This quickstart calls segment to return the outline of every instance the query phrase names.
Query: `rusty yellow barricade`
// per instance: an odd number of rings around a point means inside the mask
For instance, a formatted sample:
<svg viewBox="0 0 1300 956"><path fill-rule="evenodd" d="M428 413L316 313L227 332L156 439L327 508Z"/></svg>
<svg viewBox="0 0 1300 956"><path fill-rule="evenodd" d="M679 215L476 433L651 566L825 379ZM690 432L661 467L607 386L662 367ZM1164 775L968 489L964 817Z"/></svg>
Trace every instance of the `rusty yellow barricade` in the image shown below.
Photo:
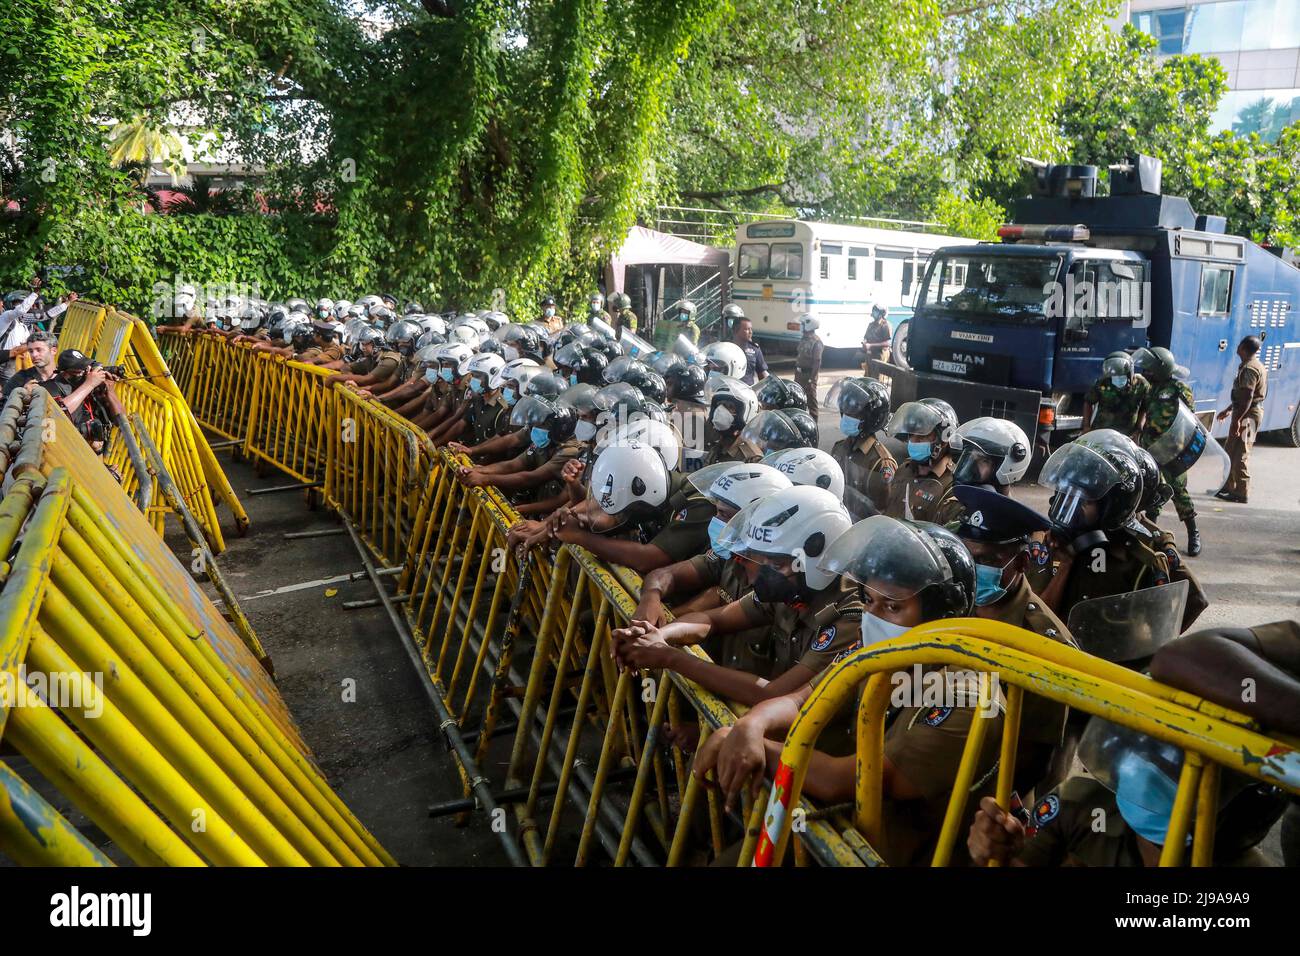
<svg viewBox="0 0 1300 956"><path fill-rule="evenodd" d="M160 354L170 370L173 378L193 408L191 387L193 382L195 363L195 340L212 338L208 336L203 337L171 331L157 333ZM201 423L203 418L196 413Z"/></svg>
<svg viewBox="0 0 1300 956"><path fill-rule="evenodd" d="M242 448L245 456L257 461L264 461L305 483L316 483L324 480L326 458L331 440L332 395L321 383L332 372L321 367L294 362L264 353L249 353L252 357L252 389L248 392L249 414ZM230 351L242 348L221 343L217 348Z"/></svg>
<svg viewBox="0 0 1300 956"><path fill-rule="evenodd" d="M233 630L139 514L46 392L15 392L0 415L0 466L9 487L0 508L0 738L18 755L0 763L0 850L20 863L65 865L128 861L145 865L387 865L393 861L339 799L315 765L273 684ZM64 815L75 806L114 843L107 851L95 848ZM24 777L27 764L40 776Z"/></svg>
<svg viewBox="0 0 1300 956"><path fill-rule="evenodd" d="M1031 692L1182 748L1184 759L1172 815L1160 861L1162 866L1181 865L1188 835L1195 819L1192 865L1211 865L1220 772L1227 769L1300 794L1300 753L1289 744L1260 733L1248 718L1066 645L1000 622L970 618L919 625L900 637L859 650L835 666L805 704L788 734L766 807L764 829L754 862L763 866L780 864L791 830L791 803L798 800L818 736L836 714L862 692L857 714L858 766L856 817L858 831L868 843L880 841L883 800L884 729L893 673L919 665L951 666L994 675L1007 689L996 782L996 799L1003 808L1009 807L1024 695ZM959 839L963 840L975 809L967 805L990 720L977 716L971 724L932 862L946 866Z"/></svg>

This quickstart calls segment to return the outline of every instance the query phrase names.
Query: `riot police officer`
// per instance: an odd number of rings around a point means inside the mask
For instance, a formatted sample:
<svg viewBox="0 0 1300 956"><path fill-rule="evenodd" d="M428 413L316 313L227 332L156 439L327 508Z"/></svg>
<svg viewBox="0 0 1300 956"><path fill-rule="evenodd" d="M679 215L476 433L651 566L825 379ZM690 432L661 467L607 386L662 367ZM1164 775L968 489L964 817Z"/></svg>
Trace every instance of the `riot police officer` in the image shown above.
<svg viewBox="0 0 1300 956"><path fill-rule="evenodd" d="M800 319L801 336L796 355L796 370L795 379L807 397L809 413L816 419L817 415L818 380L822 364L824 344L818 334L820 322L816 316L809 314L803 314Z"/></svg>
<svg viewBox="0 0 1300 956"><path fill-rule="evenodd" d="M845 379L833 386L827 398L827 407L839 413L840 430L844 437L833 446L831 453L844 472L846 481L846 505L856 520L883 512L888 502L891 485L898 467L894 457L878 433L888 422L890 415L890 396L888 387L873 377Z"/></svg>
<svg viewBox="0 0 1300 956"><path fill-rule="evenodd" d="M1149 349L1138 349L1133 358L1134 370L1148 379L1152 385L1144 410L1145 421L1140 433L1140 444L1147 449L1174 424L1180 404L1195 412L1193 392L1186 384L1176 378L1176 359L1169 350L1161 347L1154 347ZM1185 474L1175 474L1167 467L1162 469L1166 481L1173 490L1173 500L1178 517L1186 526L1188 535L1187 554L1192 557L1200 554L1202 545L1196 522L1196 510L1186 487Z"/></svg>

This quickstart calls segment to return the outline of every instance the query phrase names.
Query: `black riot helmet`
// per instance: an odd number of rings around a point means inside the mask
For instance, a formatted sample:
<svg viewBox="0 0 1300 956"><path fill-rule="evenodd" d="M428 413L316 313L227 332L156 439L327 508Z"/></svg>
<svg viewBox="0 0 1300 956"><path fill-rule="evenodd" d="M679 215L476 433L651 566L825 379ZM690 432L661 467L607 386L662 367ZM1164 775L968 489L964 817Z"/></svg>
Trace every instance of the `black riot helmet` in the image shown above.
<svg viewBox="0 0 1300 956"><path fill-rule="evenodd" d="M601 352L585 348L580 341L573 340L555 352L554 360L558 371L572 384L585 383L599 386L604 383L604 373L609 362Z"/></svg>
<svg viewBox="0 0 1300 956"><path fill-rule="evenodd" d="M684 363L673 367L663 376L670 400L678 399L702 403L707 379L707 374L704 367Z"/></svg>
<svg viewBox="0 0 1300 956"><path fill-rule="evenodd" d="M1163 383L1172 379L1176 371L1176 362L1174 356L1168 349L1159 346L1139 349L1132 355L1133 370L1154 383Z"/></svg>
<svg viewBox="0 0 1300 956"><path fill-rule="evenodd" d="M1077 441L1060 446L1045 463L1038 482L1053 491L1048 517L1055 533L1074 540L1091 532L1106 532L1121 528L1133 517L1142 495L1141 473L1134 457L1121 451L1097 448Z"/></svg>
<svg viewBox="0 0 1300 956"><path fill-rule="evenodd" d="M762 410L802 409L806 411L808 407L807 397L802 387L798 383L786 380L774 375L770 375L754 388Z"/></svg>
<svg viewBox="0 0 1300 956"><path fill-rule="evenodd" d="M859 421L858 435L870 435L884 428L890 417L890 392L888 386L876 379L863 376L844 379L834 385L827 397L826 404L828 408L833 408L843 417Z"/></svg>
<svg viewBox="0 0 1300 956"><path fill-rule="evenodd" d="M500 328L495 335L503 348L503 356L509 360L516 358L529 358L540 363L545 360L542 337L530 326L511 323Z"/></svg>
<svg viewBox="0 0 1300 956"><path fill-rule="evenodd" d="M618 380L639 389L647 400L662 404L666 399L666 385L664 378L644 363L639 361L633 360L623 371Z"/></svg>

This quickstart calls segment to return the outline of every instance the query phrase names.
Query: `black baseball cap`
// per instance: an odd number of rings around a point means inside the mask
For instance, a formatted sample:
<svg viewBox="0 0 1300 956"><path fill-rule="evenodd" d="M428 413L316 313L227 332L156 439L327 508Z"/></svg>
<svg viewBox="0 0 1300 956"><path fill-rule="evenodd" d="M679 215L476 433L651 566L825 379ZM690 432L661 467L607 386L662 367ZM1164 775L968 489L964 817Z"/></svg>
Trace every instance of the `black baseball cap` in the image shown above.
<svg viewBox="0 0 1300 956"><path fill-rule="evenodd" d="M67 349L59 353L56 367L58 371L79 371L87 369L93 364L92 360L79 350L73 349Z"/></svg>

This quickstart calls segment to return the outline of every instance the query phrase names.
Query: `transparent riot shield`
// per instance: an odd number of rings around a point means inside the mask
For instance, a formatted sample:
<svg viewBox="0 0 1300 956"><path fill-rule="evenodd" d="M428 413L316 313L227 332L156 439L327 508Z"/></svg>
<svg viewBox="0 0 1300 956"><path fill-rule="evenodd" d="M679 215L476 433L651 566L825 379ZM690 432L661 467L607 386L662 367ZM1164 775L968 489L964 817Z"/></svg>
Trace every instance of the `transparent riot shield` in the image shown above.
<svg viewBox="0 0 1300 956"><path fill-rule="evenodd" d="M1079 647L1088 653L1114 663L1124 664L1149 658L1162 646L1180 633L1189 587L1188 582L1184 580L1127 593L1081 601L1070 610L1067 626Z"/></svg>
<svg viewBox="0 0 1300 956"><path fill-rule="evenodd" d="M1227 454L1190 409L1180 404L1176 418L1167 430L1150 444L1147 449L1166 473L1172 475L1186 474L1188 490L1195 492L1204 489L1206 494L1216 494L1227 481L1231 463Z"/></svg>
<svg viewBox="0 0 1300 956"><path fill-rule="evenodd" d="M635 333L624 327L621 333L619 340L627 356L643 360L656 351L653 345Z"/></svg>

